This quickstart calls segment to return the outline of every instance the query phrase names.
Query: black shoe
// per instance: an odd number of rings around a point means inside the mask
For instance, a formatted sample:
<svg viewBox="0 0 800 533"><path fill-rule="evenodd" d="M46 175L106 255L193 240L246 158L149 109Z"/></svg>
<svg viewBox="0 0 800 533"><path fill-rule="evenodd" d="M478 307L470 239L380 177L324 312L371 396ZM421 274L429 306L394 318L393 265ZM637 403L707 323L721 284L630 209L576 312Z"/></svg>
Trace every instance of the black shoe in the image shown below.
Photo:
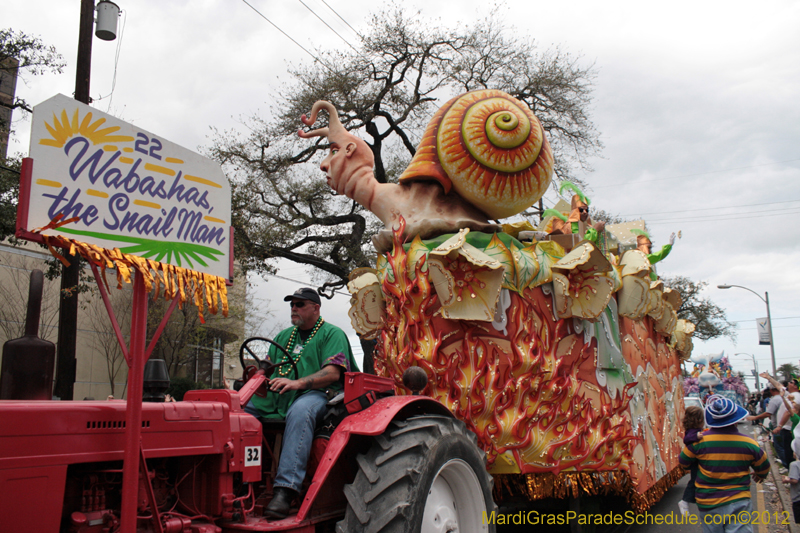
<svg viewBox="0 0 800 533"><path fill-rule="evenodd" d="M283 487L275 487L272 499L263 511L263 515L266 516L278 519L282 519L288 516L292 500L296 497L298 493L291 489Z"/></svg>

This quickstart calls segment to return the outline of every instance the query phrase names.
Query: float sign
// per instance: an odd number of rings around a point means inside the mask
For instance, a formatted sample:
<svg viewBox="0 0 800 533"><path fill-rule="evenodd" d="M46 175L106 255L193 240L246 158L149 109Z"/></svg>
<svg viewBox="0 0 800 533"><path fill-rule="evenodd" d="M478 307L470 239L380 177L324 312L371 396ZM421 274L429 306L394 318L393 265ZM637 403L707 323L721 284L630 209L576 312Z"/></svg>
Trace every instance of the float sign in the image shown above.
<svg viewBox="0 0 800 533"><path fill-rule="evenodd" d="M32 230L46 226L60 213L64 220L78 216L79 221L41 232L47 235L58 235L109 249L119 248L122 252L230 279L231 249L231 213L229 184L218 163L158 136L62 95L57 95L34 107L30 152L33 163L26 230Z"/></svg>

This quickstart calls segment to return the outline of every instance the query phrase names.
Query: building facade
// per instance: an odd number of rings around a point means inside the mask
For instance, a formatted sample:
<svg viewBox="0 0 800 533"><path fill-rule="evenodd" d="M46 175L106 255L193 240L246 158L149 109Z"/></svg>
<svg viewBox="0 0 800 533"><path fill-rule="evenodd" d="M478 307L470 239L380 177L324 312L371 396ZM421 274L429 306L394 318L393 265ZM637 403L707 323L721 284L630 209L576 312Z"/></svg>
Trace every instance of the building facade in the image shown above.
<svg viewBox="0 0 800 533"><path fill-rule="evenodd" d="M152 356L167 360L171 377L186 377L212 388L226 387L242 374L237 350L244 334L244 319L238 312L244 312L244 305L236 305L240 298L244 301L245 282L231 288L229 295L232 311L230 318L206 317L206 325L199 324L196 308L187 304L184 308L175 310ZM90 269L86 268L81 276L86 290L80 294L76 353L77 363L73 399L81 400L85 398L104 399L110 395L125 399L128 368ZM52 256L46 249L30 243L20 246L0 242L0 343L24 336L30 274L35 268L47 273ZM56 343L58 336L58 302L60 278L49 280L45 277L38 337ZM132 300L132 286L127 284L120 290L116 290L116 275L112 269L106 272L110 288L109 297L126 343L128 343ZM148 340L159 325L165 306L151 300L148 324Z"/></svg>

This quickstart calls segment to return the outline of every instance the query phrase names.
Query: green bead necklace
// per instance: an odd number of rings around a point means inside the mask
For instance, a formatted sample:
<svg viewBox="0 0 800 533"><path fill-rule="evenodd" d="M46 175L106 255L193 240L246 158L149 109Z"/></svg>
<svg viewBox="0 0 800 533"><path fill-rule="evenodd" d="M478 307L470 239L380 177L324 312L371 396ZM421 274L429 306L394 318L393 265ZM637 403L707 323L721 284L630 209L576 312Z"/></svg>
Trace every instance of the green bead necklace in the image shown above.
<svg viewBox="0 0 800 533"><path fill-rule="evenodd" d="M292 351L298 338L299 327L295 326L287 343L286 350L289 355L289 358L296 364L303 352L298 353L297 359L292 358ZM301 346L305 346L315 335L319 330L325 321L322 317L319 316L312 331L308 338L304 342L300 338ZM292 369L291 365L278 368L278 374L283 377L287 376ZM281 362L287 362L285 353Z"/></svg>

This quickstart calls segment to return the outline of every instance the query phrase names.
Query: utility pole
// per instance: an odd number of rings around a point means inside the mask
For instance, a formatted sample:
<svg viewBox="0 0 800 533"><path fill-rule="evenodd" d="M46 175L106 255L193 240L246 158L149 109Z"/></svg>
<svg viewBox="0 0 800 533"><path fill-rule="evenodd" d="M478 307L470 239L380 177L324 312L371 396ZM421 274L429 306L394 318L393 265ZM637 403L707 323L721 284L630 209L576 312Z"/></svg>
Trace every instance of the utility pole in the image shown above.
<svg viewBox="0 0 800 533"><path fill-rule="evenodd" d="M57 347L57 361L54 394L62 400L73 400L76 371L76 357L78 302L78 287L80 280L80 255L63 254L70 266L62 268ZM76 74L75 99L85 104L89 104L92 43L94 19L94 0L81 0L79 36Z"/></svg>

